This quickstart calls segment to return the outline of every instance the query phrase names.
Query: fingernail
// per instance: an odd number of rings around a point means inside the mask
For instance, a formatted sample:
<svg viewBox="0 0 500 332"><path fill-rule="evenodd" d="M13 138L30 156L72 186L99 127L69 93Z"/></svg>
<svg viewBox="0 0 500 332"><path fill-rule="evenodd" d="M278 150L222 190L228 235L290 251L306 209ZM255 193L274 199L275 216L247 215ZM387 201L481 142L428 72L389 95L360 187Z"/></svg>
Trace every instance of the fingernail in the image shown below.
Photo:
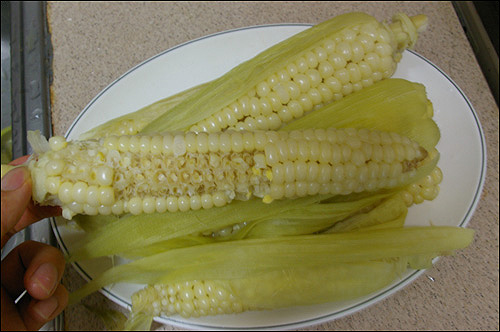
<svg viewBox="0 0 500 332"><path fill-rule="evenodd" d="M26 179L26 172L27 174L25 167L18 167L14 169L13 169L6 174L5 175L1 180L1 190L4 191L12 191L16 190L22 186L25 183Z"/></svg>
<svg viewBox="0 0 500 332"><path fill-rule="evenodd" d="M48 320L54 313L58 307L58 302L57 298L54 296L45 300L39 301L35 304L33 305L33 309L39 316L45 320Z"/></svg>
<svg viewBox="0 0 500 332"><path fill-rule="evenodd" d="M31 279L33 286L38 288L47 295L50 295L55 288L57 283L58 275L57 270L55 266L49 263L45 263L40 265L33 275Z"/></svg>

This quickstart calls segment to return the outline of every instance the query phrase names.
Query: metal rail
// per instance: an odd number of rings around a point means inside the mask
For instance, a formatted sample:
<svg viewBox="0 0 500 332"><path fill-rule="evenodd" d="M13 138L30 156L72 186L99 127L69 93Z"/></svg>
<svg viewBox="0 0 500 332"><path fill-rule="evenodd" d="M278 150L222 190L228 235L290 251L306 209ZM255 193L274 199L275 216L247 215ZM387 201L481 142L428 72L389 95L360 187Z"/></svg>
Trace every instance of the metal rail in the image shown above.
<svg viewBox="0 0 500 332"><path fill-rule="evenodd" d="M2 33L2 47L10 47L10 52L2 52L2 70L10 65L10 72L2 73L2 119L6 112L10 113L12 130L12 153L13 159L23 156L32 152L27 141L27 130L38 130L47 137L51 136L50 92L52 52L46 17L46 3L42 1L27 2L21 1L12 1L4 8L4 2L2 2L2 29L10 27L10 33ZM27 240L32 240L49 244L57 247L57 242L53 233L48 219L44 219L28 227L11 238L2 250L2 260L12 248ZM43 326L41 330L64 330L64 322L62 313L57 318ZM10 90L10 99L4 103L4 98L9 96L4 90ZM10 24L5 24L4 19L10 20ZM10 55L9 59L3 57Z"/></svg>

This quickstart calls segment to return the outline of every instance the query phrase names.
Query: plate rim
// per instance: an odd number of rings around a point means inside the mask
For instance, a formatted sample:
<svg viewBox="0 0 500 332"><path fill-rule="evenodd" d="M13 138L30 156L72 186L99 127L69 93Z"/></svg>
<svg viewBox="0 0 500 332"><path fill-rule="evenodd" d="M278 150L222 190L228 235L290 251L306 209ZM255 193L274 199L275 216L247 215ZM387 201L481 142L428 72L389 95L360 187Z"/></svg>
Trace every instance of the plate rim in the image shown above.
<svg viewBox="0 0 500 332"><path fill-rule="evenodd" d="M282 328L299 328L319 324L344 317L366 308L394 294L410 284L427 270L413 270L404 277L383 289L367 295L365 299L335 312L304 320L294 322L261 326L218 326L193 323L177 320L176 316L170 317L155 317L154 320L162 324L169 324L183 328L193 328L213 330L270 330ZM78 115L65 133L65 137L69 136L85 113L110 89L123 79L143 66L158 58L178 49L203 40L222 35L237 32L264 28L295 27L301 27L308 28L314 25L309 23L275 23L249 26L231 29L213 33L184 42L167 49L135 65L110 83L93 98ZM472 114L479 137L481 148L481 164L479 178L472 201L466 213L457 227L466 227L470 221L481 199L485 181L487 168L487 151L485 137L478 115L469 99L462 90L449 75L427 58L413 50L405 50L424 61L450 82L466 103L468 109ZM132 305L121 298L105 287L98 291L113 302L130 310ZM50 218L50 224L60 246L64 248L65 254L69 253L68 249L63 241L59 231L56 218ZM87 282L93 278L76 262L70 263Z"/></svg>

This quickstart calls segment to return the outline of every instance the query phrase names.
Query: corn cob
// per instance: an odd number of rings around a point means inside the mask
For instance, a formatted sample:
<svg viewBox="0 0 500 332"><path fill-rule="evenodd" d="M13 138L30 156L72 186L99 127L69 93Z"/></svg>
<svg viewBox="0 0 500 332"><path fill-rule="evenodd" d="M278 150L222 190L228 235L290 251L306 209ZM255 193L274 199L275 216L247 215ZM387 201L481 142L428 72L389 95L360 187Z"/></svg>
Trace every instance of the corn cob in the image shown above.
<svg viewBox="0 0 500 332"><path fill-rule="evenodd" d="M206 133L166 133L159 135L113 136L98 140L68 142L62 137L56 136L47 141L34 133L30 134L30 141L38 155L28 163L34 179L33 199L43 205L60 205L63 209L63 216L69 219L74 215L81 213L90 215L103 214L143 213L184 211L223 206L234 199L246 200L253 196L261 198L267 204L277 199L303 197L309 195L323 194L346 195L351 193L397 187L409 182L416 174L417 168L429 153L415 142L398 134L350 128L340 129L324 129L284 132L269 131Z"/></svg>
<svg viewBox="0 0 500 332"><path fill-rule="evenodd" d="M113 267L72 294L71 303L109 284L123 282L141 283L151 285L132 297L134 312L141 311L152 315L165 314L179 314L186 316L241 312L245 310L268 309L350 299L375 291L401 276L407 267L418 269L425 267L434 257L451 254L455 250L467 247L473 240L474 230L455 227L409 227L314 235L222 242L166 251L123 265Z"/></svg>
<svg viewBox="0 0 500 332"><path fill-rule="evenodd" d="M334 101L392 75L404 49L413 46L419 32L425 28L427 21L426 16L420 15L410 18L403 14L395 15L391 25L381 24L373 17L363 13L349 13L338 16L304 31L272 47L208 84L202 89L144 128L144 132L159 132L171 130L216 132L228 128L240 130L276 130L283 124L301 116L305 113L323 105Z"/></svg>
<svg viewBox="0 0 500 332"><path fill-rule="evenodd" d="M299 305L308 305L332 301L338 301L364 295L377 290L389 284L399 274L403 273L406 268L405 259L394 262L365 262L358 264L337 264L333 266L317 267L313 270L305 268L288 269L264 274L254 280L198 280L150 285L132 295L132 310L149 314L153 316L167 316L179 315L185 318L226 314L234 314L254 310L262 310ZM323 284L321 291L316 288L314 293L306 294L311 284ZM365 273L370 270L370 274Z"/></svg>

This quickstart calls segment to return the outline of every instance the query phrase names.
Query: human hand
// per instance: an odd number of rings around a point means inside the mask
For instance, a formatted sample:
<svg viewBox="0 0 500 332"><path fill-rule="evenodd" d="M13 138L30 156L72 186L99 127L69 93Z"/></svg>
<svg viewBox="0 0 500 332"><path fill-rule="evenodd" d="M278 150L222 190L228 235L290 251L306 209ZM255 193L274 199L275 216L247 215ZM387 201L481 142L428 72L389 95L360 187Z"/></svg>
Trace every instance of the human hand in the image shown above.
<svg viewBox="0 0 500 332"><path fill-rule="evenodd" d="M33 241L26 241L13 249L1 263L1 330L39 330L44 324L53 319L66 307L68 300L68 292L60 282L64 271L65 261L61 251L51 246ZM32 184L29 172L25 167L19 167L8 172L1 180L1 244L2 248L11 236L33 223L44 218L61 214L60 208L36 206L31 199ZM11 163L15 165L21 164L29 157L25 156ZM27 293L17 304L13 302L22 294L25 289Z"/></svg>

